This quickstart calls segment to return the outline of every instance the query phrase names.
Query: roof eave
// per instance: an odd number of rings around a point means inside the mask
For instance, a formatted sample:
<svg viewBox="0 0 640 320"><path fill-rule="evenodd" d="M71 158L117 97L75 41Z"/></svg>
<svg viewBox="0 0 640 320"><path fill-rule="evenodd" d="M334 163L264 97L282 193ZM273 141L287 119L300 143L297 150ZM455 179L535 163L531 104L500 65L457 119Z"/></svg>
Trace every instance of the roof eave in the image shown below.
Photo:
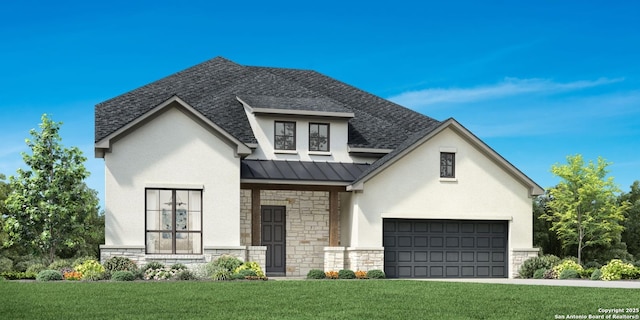
<svg viewBox="0 0 640 320"><path fill-rule="evenodd" d="M235 150L236 156L245 156L252 153L251 148L233 136L216 124L207 118L193 107L177 96L172 97L161 103L149 111L102 139L96 142L94 146L95 154L95 158L104 158L105 154L110 152L113 142L125 136L147 121L171 106L176 103L184 110L215 132L221 135L233 145L235 145Z"/></svg>

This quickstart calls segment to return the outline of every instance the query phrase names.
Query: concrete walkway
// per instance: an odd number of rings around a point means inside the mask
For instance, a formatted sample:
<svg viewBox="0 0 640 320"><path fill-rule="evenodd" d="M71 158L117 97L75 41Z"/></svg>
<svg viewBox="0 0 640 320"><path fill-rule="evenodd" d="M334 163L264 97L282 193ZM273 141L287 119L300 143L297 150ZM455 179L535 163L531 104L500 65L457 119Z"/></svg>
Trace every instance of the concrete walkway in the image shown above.
<svg viewBox="0 0 640 320"><path fill-rule="evenodd" d="M640 280L610 281L574 280L562 280L540 279L515 279L493 278L438 278L436 279L388 279L392 281L400 280L409 281L427 281L450 282L484 283L503 284L528 285L558 286L579 287L612 288L619 288L640 289ZM285 281L298 280L305 280L305 277L300 276L296 277L270 277L269 280Z"/></svg>

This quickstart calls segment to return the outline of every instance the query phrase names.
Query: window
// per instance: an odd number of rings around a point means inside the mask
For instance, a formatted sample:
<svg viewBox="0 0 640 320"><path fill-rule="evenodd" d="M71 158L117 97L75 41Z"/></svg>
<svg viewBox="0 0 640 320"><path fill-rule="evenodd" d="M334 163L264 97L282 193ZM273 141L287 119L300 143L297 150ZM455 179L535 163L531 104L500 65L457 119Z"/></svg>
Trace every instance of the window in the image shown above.
<svg viewBox="0 0 640 320"><path fill-rule="evenodd" d="M443 178L455 178L455 153L444 152L440 152L440 177Z"/></svg>
<svg viewBox="0 0 640 320"><path fill-rule="evenodd" d="M202 190L150 189L146 189L146 252L150 254L202 254Z"/></svg>
<svg viewBox="0 0 640 320"><path fill-rule="evenodd" d="M329 124L313 123L309 123L309 151L329 151Z"/></svg>
<svg viewBox="0 0 640 320"><path fill-rule="evenodd" d="M296 123L294 122L275 121L275 150L296 150L296 141L295 137L296 127Z"/></svg>

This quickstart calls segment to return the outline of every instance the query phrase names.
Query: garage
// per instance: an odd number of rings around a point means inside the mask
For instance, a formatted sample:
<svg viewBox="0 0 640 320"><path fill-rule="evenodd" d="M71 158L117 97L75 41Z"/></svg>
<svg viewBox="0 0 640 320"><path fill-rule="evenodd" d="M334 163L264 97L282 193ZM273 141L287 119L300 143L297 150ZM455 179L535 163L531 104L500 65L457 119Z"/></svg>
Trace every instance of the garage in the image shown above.
<svg viewBox="0 0 640 320"><path fill-rule="evenodd" d="M508 226L507 221L447 220L413 219L383 219L384 270L388 278L506 278L508 270L507 260Z"/></svg>

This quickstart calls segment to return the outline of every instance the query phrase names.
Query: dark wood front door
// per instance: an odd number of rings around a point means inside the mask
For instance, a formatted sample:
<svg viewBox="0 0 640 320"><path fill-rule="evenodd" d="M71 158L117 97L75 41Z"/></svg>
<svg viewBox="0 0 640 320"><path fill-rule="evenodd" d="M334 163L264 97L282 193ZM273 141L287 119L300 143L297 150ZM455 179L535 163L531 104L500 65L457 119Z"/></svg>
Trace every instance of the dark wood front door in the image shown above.
<svg viewBox="0 0 640 320"><path fill-rule="evenodd" d="M262 237L261 241L262 245L267 247L266 256L266 272L268 276L284 276L286 272L286 244L285 240L286 236L285 231L286 208L283 206L261 206L261 223L262 227L261 232Z"/></svg>

